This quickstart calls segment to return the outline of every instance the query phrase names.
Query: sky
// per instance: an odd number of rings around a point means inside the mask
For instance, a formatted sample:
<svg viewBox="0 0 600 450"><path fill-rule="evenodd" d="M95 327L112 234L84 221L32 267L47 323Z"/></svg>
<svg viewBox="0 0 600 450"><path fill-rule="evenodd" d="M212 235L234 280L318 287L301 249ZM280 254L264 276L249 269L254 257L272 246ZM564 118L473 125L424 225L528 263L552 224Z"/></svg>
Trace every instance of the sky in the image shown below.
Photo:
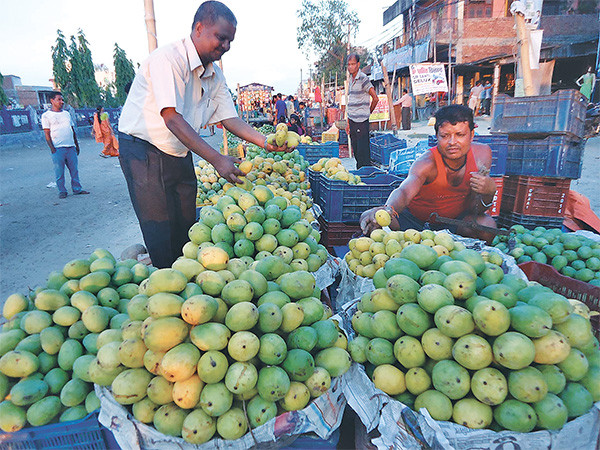
<svg viewBox="0 0 600 450"><path fill-rule="evenodd" d="M144 0L104 0L100 1L72 0L0 0L0 74L20 76L24 85L49 86L52 75L51 48L55 43L58 29L68 38L82 28L90 45L94 63L107 65L112 68L114 43L118 44L135 64L142 61L149 55L144 17ZM237 17L238 25L235 39L229 52L222 57L223 68L230 89L235 90L238 83L242 86L254 82L273 86L277 92L293 93L298 89L301 74L306 81L311 62L297 47L296 30L300 22L297 13L302 0L227 0L227 4ZM202 1L178 0L154 0L158 45L165 45L189 34L194 13ZM351 40L353 44L370 44L383 30L382 12L395 0L348 0L349 7L357 12L361 21L357 37Z"/></svg>

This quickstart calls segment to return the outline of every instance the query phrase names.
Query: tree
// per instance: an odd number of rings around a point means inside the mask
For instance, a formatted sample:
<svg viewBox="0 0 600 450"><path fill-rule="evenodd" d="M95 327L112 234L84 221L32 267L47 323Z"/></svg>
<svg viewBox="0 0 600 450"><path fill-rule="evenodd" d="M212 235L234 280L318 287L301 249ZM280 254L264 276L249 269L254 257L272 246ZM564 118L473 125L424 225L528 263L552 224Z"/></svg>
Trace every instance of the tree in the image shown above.
<svg viewBox="0 0 600 450"><path fill-rule="evenodd" d="M114 54L115 81L116 91L115 99L118 105L124 105L127 95L125 88L128 84L132 82L135 76L135 71L134 66L131 60L127 58L125 51L119 47L117 43L115 43Z"/></svg>
<svg viewBox="0 0 600 450"><path fill-rule="evenodd" d="M59 28L57 31L57 37L55 45L52 48L53 74L55 84L61 91L67 103L72 104L76 102L70 69L71 69L71 53L65 41L65 37Z"/></svg>
<svg viewBox="0 0 600 450"><path fill-rule="evenodd" d="M82 30L80 28L76 37L71 35L71 43L70 47L71 53L71 73L75 88L75 92L79 106L97 106L100 102L100 90L95 78L95 71L88 43Z"/></svg>
<svg viewBox="0 0 600 450"><path fill-rule="evenodd" d="M301 23L297 30L297 36L298 48L303 50L308 57L312 55L317 56L317 78L323 76L327 79L335 78L335 73L338 73L338 81L342 82L345 78L346 53L346 45L348 38L348 24L352 37L356 36L360 22L356 12L348 10L348 6L345 0L303 0L301 8L298 12Z"/></svg>
<svg viewBox="0 0 600 450"><path fill-rule="evenodd" d="M58 29L56 44L52 48L53 72L55 83L60 89L66 101L74 107L89 106L97 106L101 99L100 90L95 79L95 72L88 43L82 30L78 30L77 36L70 36L70 43L68 47L63 33Z"/></svg>
<svg viewBox="0 0 600 450"><path fill-rule="evenodd" d="M3 88L3 76L0 72L0 107L7 105L10 103Z"/></svg>

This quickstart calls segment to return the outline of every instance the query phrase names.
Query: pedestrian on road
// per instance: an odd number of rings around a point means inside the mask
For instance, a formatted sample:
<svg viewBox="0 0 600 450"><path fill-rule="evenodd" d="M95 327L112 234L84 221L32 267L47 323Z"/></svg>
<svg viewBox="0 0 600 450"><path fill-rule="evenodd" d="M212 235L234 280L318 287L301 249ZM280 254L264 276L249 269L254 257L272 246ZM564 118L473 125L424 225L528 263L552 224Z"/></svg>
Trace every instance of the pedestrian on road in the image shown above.
<svg viewBox="0 0 600 450"><path fill-rule="evenodd" d="M348 71L350 75L349 86L349 95L347 108L348 124L348 130L350 138L357 169L370 164L369 118L370 115L375 108L379 100L374 88L369 79L360 69L360 60L358 54L350 54L347 59Z"/></svg>
<svg viewBox="0 0 600 450"><path fill-rule="evenodd" d="M63 110L64 104L64 99L60 92L55 91L50 94L51 109L42 114L41 121L45 136L46 141L50 149L54 166L56 181L60 199L64 199L68 196L65 184L65 176L64 169L66 164L69 171L71 182L71 187L74 195L90 194L88 191L83 190L79 179L78 168L78 157L80 150L71 116L67 111Z"/></svg>
<svg viewBox="0 0 600 450"><path fill-rule="evenodd" d="M285 123L287 120L287 108L286 103L282 98L282 94L278 92L277 96L277 100L275 103L275 107L277 119L277 123Z"/></svg>
<svg viewBox="0 0 600 450"><path fill-rule="evenodd" d="M412 102L412 98L409 93L407 89L403 89L403 95L396 104L400 105L401 109L401 113L402 129L405 130L411 130Z"/></svg>
<svg viewBox="0 0 600 450"><path fill-rule="evenodd" d="M182 253L182 247L188 240L188 230L196 221L196 206L197 184L191 151L212 164L220 175L231 183L239 183L243 173L235 164L241 162L237 158L219 154L197 134L203 126L220 122L230 132L247 141L270 151L284 151L285 147L280 148L267 143L266 137L239 118L222 72L215 63L228 50L235 36L237 21L231 10L221 2L208 1L201 4L195 14L190 35L156 50L144 61L135 77L119 121L120 162L128 187L131 200L153 265L158 268L168 268Z"/></svg>
<svg viewBox="0 0 600 450"><path fill-rule="evenodd" d="M293 100L293 98L290 94L286 99L285 103L286 105L286 109L287 117L290 118L291 116L295 111Z"/></svg>
<svg viewBox="0 0 600 450"><path fill-rule="evenodd" d="M483 91L483 99L481 108L482 114L483 115L490 115L491 106L492 90L492 85L489 80L487 80L484 86Z"/></svg>
<svg viewBox="0 0 600 450"><path fill-rule="evenodd" d="M474 87L471 88L468 103L469 108L473 111L473 116L477 115L477 113L479 106L479 97L483 90L481 83L481 81L477 81Z"/></svg>
<svg viewBox="0 0 600 450"><path fill-rule="evenodd" d="M115 137L110 123L108 114L104 110L102 106L98 106L93 117L93 121L92 136L94 136L97 143L103 142L104 148L100 155L102 157L106 158L119 156L119 144L117 138Z"/></svg>

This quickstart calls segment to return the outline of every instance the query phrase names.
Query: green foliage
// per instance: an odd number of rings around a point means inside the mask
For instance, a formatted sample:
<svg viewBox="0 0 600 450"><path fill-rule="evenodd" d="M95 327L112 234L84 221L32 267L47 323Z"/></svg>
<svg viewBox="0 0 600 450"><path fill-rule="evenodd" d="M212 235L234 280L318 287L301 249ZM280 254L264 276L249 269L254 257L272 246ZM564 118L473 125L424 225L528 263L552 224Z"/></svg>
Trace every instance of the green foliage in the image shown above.
<svg viewBox="0 0 600 450"><path fill-rule="evenodd" d="M70 71L70 51L66 43L65 38L61 30L57 30L57 37L56 42L52 49L53 73L55 85L59 87L67 103L72 104L76 102Z"/></svg>
<svg viewBox="0 0 600 450"><path fill-rule="evenodd" d="M107 107L114 108L122 105L113 94L115 91L115 87L114 83L110 83L110 84L106 86L102 89L100 94L101 96L101 104Z"/></svg>
<svg viewBox="0 0 600 450"><path fill-rule="evenodd" d="M346 45L348 38L348 25L350 25L351 36L356 37L360 20L356 12L349 10L345 0L303 0L298 14L301 23L297 30L297 36L298 48L303 50L307 56L314 55L317 59L316 67L317 71L316 78L335 79L335 74L338 73L338 81L342 83L345 78L346 64Z"/></svg>
<svg viewBox="0 0 600 450"><path fill-rule="evenodd" d="M126 52L115 43L114 54L113 52L115 72L115 80L116 94L115 99L118 105L124 105L127 95L125 91L125 87L128 83L132 82L135 76L135 71L134 66L131 60L127 58Z"/></svg>
<svg viewBox="0 0 600 450"><path fill-rule="evenodd" d="M68 47L63 33L58 29L56 44L52 48L53 72L55 83L60 89L67 102L75 107L88 106L95 106L99 104L101 97L100 89L96 82L91 52L83 31L79 30L76 36L71 36Z"/></svg>
<svg viewBox="0 0 600 450"><path fill-rule="evenodd" d="M9 101L7 97L3 88L3 76L0 72L0 107L4 106L9 104Z"/></svg>

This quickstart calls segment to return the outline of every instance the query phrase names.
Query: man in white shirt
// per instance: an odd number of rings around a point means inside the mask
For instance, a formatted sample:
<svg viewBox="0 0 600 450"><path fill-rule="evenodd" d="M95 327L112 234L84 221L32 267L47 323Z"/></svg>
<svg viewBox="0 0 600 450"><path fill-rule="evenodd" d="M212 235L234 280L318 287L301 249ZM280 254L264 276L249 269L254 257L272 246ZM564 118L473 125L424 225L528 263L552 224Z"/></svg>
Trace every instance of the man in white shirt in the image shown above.
<svg viewBox="0 0 600 450"><path fill-rule="evenodd" d="M60 199L64 199L68 196L65 184L65 178L64 169L66 164L70 174L72 191L74 195L89 194L89 192L82 189L79 178L78 169L78 156L80 151L71 116L67 111L63 110L64 102L63 95L59 92L52 92L50 96L51 109L42 114L41 119L41 123L45 134L45 138L51 152L55 171L56 181Z"/></svg>
<svg viewBox="0 0 600 450"><path fill-rule="evenodd" d="M243 174L236 165L239 159L219 154L199 136L199 130L206 125L221 122L227 130L247 141L271 151L285 150L266 143L266 138L238 117L222 71L212 62L219 60L229 49L235 35L237 21L230 9L218 1L209 1L201 4L194 17L191 35L154 51L142 65L133 82L119 121L120 158L121 166L127 182L130 195L152 263L157 268L169 267L182 253L182 247L188 240L188 229L196 222L195 209L197 183L190 150L212 164L221 176L230 182L237 183Z"/></svg>
<svg viewBox="0 0 600 450"><path fill-rule="evenodd" d="M401 111L401 121L403 130L411 130L412 102L412 98L407 89L403 89L403 94L401 98L393 105L400 105Z"/></svg>

